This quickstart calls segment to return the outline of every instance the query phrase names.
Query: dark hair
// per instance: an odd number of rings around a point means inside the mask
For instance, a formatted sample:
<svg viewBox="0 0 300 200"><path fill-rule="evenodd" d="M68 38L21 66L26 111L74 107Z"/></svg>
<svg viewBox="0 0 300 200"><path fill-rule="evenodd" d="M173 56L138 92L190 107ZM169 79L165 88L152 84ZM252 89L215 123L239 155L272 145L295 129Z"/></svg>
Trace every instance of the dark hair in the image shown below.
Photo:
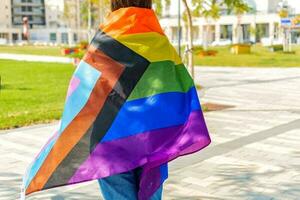
<svg viewBox="0 0 300 200"><path fill-rule="evenodd" d="M111 10L114 11L120 9L118 8L133 7L138 7L147 8L151 9L152 7L152 0L111 0Z"/></svg>

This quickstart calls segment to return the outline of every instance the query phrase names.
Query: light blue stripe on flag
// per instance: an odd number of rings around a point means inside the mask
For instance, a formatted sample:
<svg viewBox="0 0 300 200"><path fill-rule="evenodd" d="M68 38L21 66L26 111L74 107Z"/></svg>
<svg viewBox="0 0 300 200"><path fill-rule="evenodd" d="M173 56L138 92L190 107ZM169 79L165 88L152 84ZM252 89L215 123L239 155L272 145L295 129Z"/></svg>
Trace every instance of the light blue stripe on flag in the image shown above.
<svg viewBox="0 0 300 200"><path fill-rule="evenodd" d="M90 66L90 65L83 61L82 60L78 68L75 72L74 76L75 76L80 79L80 83L78 87L74 92L68 99L65 105L65 109L62 118L62 120L60 132L62 132L67 126L76 116L84 106L88 100L89 97L97 81L100 77L101 76L101 72Z"/></svg>

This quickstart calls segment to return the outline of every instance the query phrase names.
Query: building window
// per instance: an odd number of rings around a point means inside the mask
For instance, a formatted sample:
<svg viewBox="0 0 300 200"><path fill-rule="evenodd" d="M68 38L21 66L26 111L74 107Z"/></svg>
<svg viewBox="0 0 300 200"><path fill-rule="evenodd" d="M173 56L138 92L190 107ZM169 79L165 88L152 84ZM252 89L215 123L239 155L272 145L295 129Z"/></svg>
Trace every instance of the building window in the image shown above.
<svg viewBox="0 0 300 200"><path fill-rule="evenodd" d="M242 34L241 39L242 37L242 42L250 42L250 31L251 27L250 24L243 24L241 25L242 29Z"/></svg>
<svg viewBox="0 0 300 200"><path fill-rule="evenodd" d="M61 33L61 42L65 44L69 43L68 42L68 33Z"/></svg>
<svg viewBox="0 0 300 200"><path fill-rule="evenodd" d="M22 12L32 12L32 7L30 6L22 6L21 8Z"/></svg>
<svg viewBox="0 0 300 200"><path fill-rule="evenodd" d="M19 40L19 38L18 33L13 33L12 36L12 40L15 41Z"/></svg>
<svg viewBox="0 0 300 200"><path fill-rule="evenodd" d="M57 41L57 37L56 33L50 33L50 41L52 42L56 42Z"/></svg>
<svg viewBox="0 0 300 200"><path fill-rule="evenodd" d="M74 37L74 42L77 42L78 40L78 35L75 33L74 32L73 39Z"/></svg>
<svg viewBox="0 0 300 200"><path fill-rule="evenodd" d="M264 23L262 24L257 24L256 27L256 42L261 42L262 37L263 38L265 38L269 37L270 33L269 35L269 24Z"/></svg>
<svg viewBox="0 0 300 200"><path fill-rule="evenodd" d="M232 42L233 34L233 26L231 25L221 25L221 29L220 38L225 40L226 39L231 40Z"/></svg>

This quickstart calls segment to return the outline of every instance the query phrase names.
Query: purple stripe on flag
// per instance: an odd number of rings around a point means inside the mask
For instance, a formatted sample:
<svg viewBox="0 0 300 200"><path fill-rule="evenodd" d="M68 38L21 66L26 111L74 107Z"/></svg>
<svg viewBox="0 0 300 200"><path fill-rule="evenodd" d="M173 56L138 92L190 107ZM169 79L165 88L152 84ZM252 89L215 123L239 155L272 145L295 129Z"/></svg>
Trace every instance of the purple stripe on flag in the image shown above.
<svg viewBox="0 0 300 200"><path fill-rule="evenodd" d="M72 184L86 181L93 180L128 171L141 166L147 166L147 168L154 168L161 165L182 155L192 153L206 147L210 142L207 128L201 110L197 110L192 112L185 124L177 126L166 128L149 131L132 136L107 142L98 144L94 150L83 164L78 169L71 179L69 180L69 184Z"/></svg>
<svg viewBox="0 0 300 200"><path fill-rule="evenodd" d="M161 179L161 175L160 166L152 168L148 168L148 166L147 166L143 168L143 172L142 172L140 181L139 185L138 198L140 200L149 200L149 197L153 196L153 195L159 188L162 184Z"/></svg>

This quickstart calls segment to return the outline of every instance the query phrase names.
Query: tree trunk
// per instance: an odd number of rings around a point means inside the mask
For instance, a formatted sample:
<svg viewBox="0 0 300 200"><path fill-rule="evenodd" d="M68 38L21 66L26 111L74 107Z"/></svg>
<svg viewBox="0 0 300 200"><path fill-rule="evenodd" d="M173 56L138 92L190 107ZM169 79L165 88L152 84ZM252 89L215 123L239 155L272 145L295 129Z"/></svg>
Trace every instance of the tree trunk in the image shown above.
<svg viewBox="0 0 300 200"><path fill-rule="evenodd" d="M191 74L194 79L195 72L194 74L194 66L193 49L193 28L192 15L190 9L188 5L187 0L183 0L184 5L186 9L187 15L187 20L188 24L187 28L188 34L188 67L191 71Z"/></svg>
<svg viewBox="0 0 300 200"><path fill-rule="evenodd" d="M81 21L80 16L80 0L77 0L76 3L76 9L75 9L77 13L75 14L77 14L76 17L77 25L76 23L77 28L76 26L77 32L79 32L81 27L81 24L80 19Z"/></svg>
<svg viewBox="0 0 300 200"><path fill-rule="evenodd" d="M205 30L206 28L204 40L203 43L204 43L203 48L205 51L209 51L208 50L209 43L211 42L210 38L211 40L210 25L211 27L209 20L210 19L206 19L206 23Z"/></svg>
<svg viewBox="0 0 300 200"><path fill-rule="evenodd" d="M104 12L105 8L104 1L103 0L99 0L99 18L100 24L102 24L104 20Z"/></svg>
<svg viewBox="0 0 300 200"><path fill-rule="evenodd" d="M91 40L92 35L91 37L92 32L91 27L92 27L91 22L92 24L92 20L91 5L91 0L88 0L88 42L92 41Z"/></svg>
<svg viewBox="0 0 300 200"><path fill-rule="evenodd" d="M243 43L242 32L242 28L241 24L242 16L241 14L237 14L237 31L236 29L237 37L237 43L239 44Z"/></svg>

